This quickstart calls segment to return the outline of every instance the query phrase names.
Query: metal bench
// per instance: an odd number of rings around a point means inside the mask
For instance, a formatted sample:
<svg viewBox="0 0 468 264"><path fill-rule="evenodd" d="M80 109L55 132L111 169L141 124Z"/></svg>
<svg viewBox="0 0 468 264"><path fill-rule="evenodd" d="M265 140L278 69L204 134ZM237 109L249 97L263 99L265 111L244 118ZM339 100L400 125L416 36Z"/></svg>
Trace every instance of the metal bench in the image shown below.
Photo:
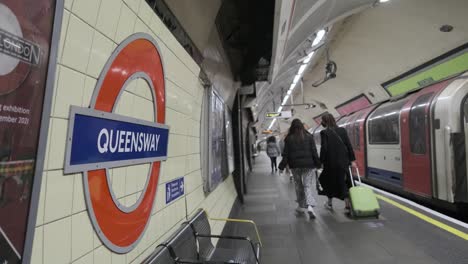
<svg viewBox="0 0 468 264"><path fill-rule="evenodd" d="M220 221L237 222L253 224L257 234L258 242L252 241L249 237L237 236L229 236L215 235L211 234L211 229L206 211L200 210L188 221L183 223L179 229L165 242L158 245L153 253L145 259L142 263L147 264L167 264L190 263L223 264L227 263L236 264L260 264L260 253L261 243L257 228L252 221L232 219L211 219L209 220ZM239 241L240 244L226 248L215 247L211 240L213 238L227 240Z"/></svg>

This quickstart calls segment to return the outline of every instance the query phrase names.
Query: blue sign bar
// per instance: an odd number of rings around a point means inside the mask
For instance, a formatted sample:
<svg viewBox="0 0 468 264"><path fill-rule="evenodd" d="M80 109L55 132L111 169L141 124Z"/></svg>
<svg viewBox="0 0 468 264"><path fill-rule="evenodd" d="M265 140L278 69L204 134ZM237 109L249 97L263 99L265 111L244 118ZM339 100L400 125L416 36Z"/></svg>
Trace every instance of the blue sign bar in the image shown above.
<svg viewBox="0 0 468 264"><path fill-rule="evenodd" d="M131 118L86 108L73 107L70 118L69 138L65 168L66 173L90 170L95 169L116 167L144 163L167 159L169 128L164 125Z"/></svg>
<svg viewBox="0 0 468 264"><path fill-rule="evenodd" d="M180 197L184 194L184 178L182 177L167 183L166 184L166 204L168 204L173 201Z"/></svg>

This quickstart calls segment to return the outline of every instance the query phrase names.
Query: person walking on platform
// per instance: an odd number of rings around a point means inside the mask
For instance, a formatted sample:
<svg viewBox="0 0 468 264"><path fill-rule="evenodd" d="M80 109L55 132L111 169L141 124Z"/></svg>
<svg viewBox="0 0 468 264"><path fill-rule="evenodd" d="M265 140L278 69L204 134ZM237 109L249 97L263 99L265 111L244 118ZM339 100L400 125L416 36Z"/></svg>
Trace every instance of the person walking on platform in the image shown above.
<svg viewBox="0 0 468 264"><path fill-rule="evenodd" d="M315 213L313 209L315 205L315 201L312 194L313 186L312 181L315 170L321 166L313 136L305 129L303 123L298 119L294 119L291 124L288 134L285 139L285 143L282 155L283 158L279 166L280 171L283 171L286 166L288 165L292 172L294 180L298 206L296 210L299 213L303 213L307 212L311 218L315 218Z"/></svg>
<svg viewBox="0 0 468 264"><path fill-rule="evenodd" d="M356 167L354 152L350 142L349 138L345 129L337 126L335 119L331 114L328 113L323 115L321 124L325 129L320 132L321 138L321 142L320 159L323 165L323 170L319 179L321 185L323 189L323 193L328 197L328 201L325 203L325 207L330 210L333 210L332 199L337 198L345 201L346 205L345 209L349 211L350 207L349 198L349 188L351 188L351 177L349 174L349 165Z"/></svg>
<svg viewBox="0 0 468 264"><path fill-rule="evenodd" d="M288 165L286 165L285 168L285 172L287 176L289 176L290 181L293 181L293 176L291 170L290 170ZM285 139L287 135L285 134L282 138L279 143L280 147L281 153L283 153L285 143Z"/></svg>
<svg viewBox="0 0 468 264"><path fill-rule="evenodd" d="M280 154L281 153L279 148L276 142L276 138L274 136L270 136L267 141L267 146L266 151L271 160L271 164L272 172L273 173L278 170L277 165L277 158Z"/></svg>

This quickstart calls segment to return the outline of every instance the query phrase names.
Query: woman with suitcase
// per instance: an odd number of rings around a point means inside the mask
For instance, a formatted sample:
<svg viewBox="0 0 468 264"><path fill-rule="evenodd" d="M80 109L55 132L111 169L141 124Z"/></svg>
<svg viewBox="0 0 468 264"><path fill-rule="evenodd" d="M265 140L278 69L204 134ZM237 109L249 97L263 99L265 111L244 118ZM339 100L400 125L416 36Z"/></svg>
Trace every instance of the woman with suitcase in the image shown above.
<svg viewBox="0 0 468 264"><path fill-rule="evenodd" d="M284 147L282 155L282 160L279 166L280 171L283 171L288 165L292 173L295 185L298 207L296 210L299 213L303 213L307 212L311 219L315 218L315 213L313 209L315 205L315 201L313 197L313 188L312 181L315 170L321 166L313 136L304 128L304 124L298 119L294 119L291 124L288 134L284 141Z"/></svg>
<svg viewBox="0 0 468 264"><path fill-rule="evenodd" d="M349 173L349 165L356 167L355 160L355 155L348 136L345 129L337 126L334 118L331 114L327 113L322 116L322 120L321 124L325 129L320 132L321 138L321 142L320 159L323 165L323 170L319 180L323 190L323 194L327 196L329 200L325 203L325 207L330 210L333 210L332 201L333 198L337 198L345 201L346 205L345 210L350 211L349 193L349 189L351 186L351 179Z"/></svg>

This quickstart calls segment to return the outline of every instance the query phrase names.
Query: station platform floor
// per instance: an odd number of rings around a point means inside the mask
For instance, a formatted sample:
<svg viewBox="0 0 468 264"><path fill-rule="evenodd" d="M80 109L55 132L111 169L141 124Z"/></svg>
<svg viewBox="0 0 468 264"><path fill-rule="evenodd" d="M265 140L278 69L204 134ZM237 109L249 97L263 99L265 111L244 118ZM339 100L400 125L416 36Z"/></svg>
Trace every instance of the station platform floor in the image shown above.
<svg viewBox="0 0 468 264"><path fill-rule="evenodd" d="M349 218L344 211L344 201L334 200L334 212L324 209L326 198L322 196L316 196L317 206L315 207L316 219L310 219L295 214L296 203L294 185L287 175L271 174L269 158L262 151L256 159L254 168L248 179L248 193L242 206L238 202L230 214L234 218L251 219L258 225L263 244L261 263L268 264L344 263L348 264L393 263L431 264L440 263L468 263L468 228L438 217L418 208L380 193L379 201L381 208L381 218L356 220Z"/></svg>

